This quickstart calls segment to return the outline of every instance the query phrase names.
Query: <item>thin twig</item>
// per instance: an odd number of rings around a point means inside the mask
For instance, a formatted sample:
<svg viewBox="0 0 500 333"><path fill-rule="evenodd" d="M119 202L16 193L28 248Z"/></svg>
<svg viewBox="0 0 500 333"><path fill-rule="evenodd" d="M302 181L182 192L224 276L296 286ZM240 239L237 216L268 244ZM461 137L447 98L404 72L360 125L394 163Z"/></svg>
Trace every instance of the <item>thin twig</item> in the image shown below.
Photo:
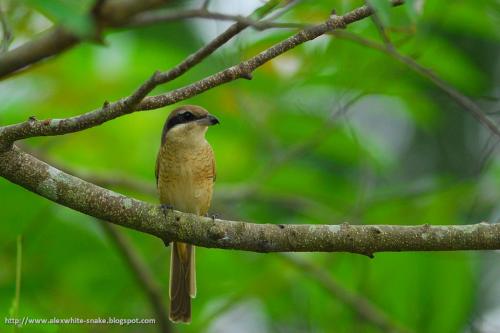
<svg viewBox="0 0 500 333"><path fill-rule="evenodd" d="M22 235L18 235L16 241L16 262L15 285L15 293L11 308L9 312L11 318L17 319L19 313L20 295L21 285L22 263ZM19 325L14 325L14 331L17 332L19 331Z"/></svg>
<svg viewBox="0 0 500 333"><path fill-rule="evenodd" d="M495 135L500 137L500 130L494 122L489 119L484 111L473 101L440 78L431 70L421 65L411 58L400 53L395 49L354 34L344 31L336 31L329 34L331 34L336 37L352 41L385 53L402 63L406 65L415 72L429 80L436 86L444 92L459 105L463 107L467 111L485 128Z"/></svg>
<svg viewBox="0 0 500 333"><path fill-rule="evenodd" d="M209 6L211 0L204 0L202 5L201 8L205 10L207 10Z"/></svg>
<svg viewBox="0 0 500 333"><path fill-rule="evenodd" d="M351 107L365 95L364 93L358 93L348 101L337 109L334 110L331 115L318 130L315 131L316 134L304 142L300 142L288 148L279 149L268 166L255 178L259 180L260 183L264 183L282 166L294 158L316 147L325 141L326 137L331 134L331 129L337 122L340 117L346 114Z"/></svg>
<svg viewBox="0 0 500 333"><path fill-rule="evenodd" d="M2 39L0 43L0 53L3 53L7 51L13 39L13 36L11 28L7 20L7 18L5 14L2 9L1 7L0 9L0 23L2 30Z"/></svg>
<svg viewBox="0 0 500 333"><path fill-rule="evenodd" d="M137 281L148 297L156 318L161 333L167 333L173 331L170 322L167 317L167 309L163 301L164 297L162 297L161 290L152 273L129 241L115 226L103 221L100 224L110 240L114 243L118 250L133 273Z"/></svg>
<svg viewBox="0 0 500 333"><path fill-rule="evenodd" d="M387 48L390 49L394 48L394 46L391 41L390 38L387 33L386 29L381 20L377 12L376 12L370 17L373 22L382 40Z"/></svg>
<svg viewBox="0 0 500 333"><path fill-rule="evenodd" d="M271 22L278 18L282 16L286 13L291 9L304 0L288 0L284 3L286 4L280 8L277 9L265 18L269 21L270 22Z"/></svg>
<svg viewBox="0 0 500 333"><path fill-rule="evenodd" d="M482 147L480 152L479 155L480 158L474 171L473 172L473 176L477 177L477 176L481 175L482 172L485 168L493 153L496 149L498 145L500 142L500 138L497 137L493 135L490 135L487 140L483 147Z"/></svg>
<svg viewBox="0 0 500 333"><path fill-rule="evenodd" d="M316 265L310 261L293 254L280 254L280 258L307 274L317 282L333 296L348 306L358 314L362 318L366 321L379 328L384 332L388 332L397 333L395 332L406 333L411 331L392 321L390 317L365 298L350 291L345 288L330 275L328 271Z"/></svg>
<svg viewBox="0 0 500 333"><path fill-rule="evenodd" d="M276 22L269 20L256 20L249 16L233 15L209 11L200 7L200 9L191 9L179 11L165 10L162 11L158 10L150 11L139 14L132 18L127 27L137 27L186 19L198 18L201 19L208 19L224 21L232 21L252 27L258 30L273 28L282 28L291 29L304 28L305 25L300 23L286 22Z"/></svg>

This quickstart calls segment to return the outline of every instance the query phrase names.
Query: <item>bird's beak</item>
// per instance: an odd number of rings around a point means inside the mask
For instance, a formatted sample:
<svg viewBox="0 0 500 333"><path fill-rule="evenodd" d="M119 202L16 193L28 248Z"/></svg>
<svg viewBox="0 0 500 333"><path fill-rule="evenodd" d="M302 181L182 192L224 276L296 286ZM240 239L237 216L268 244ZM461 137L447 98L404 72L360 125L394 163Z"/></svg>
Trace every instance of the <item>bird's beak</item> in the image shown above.
<svg viewBox="0 0 500 333"><path fill-rule="evenodd" d="M208 126L210 126L215 125L220 123L218 119L214 116L210 114L207 115L207 116L196 121L201 125Z"/></svg>

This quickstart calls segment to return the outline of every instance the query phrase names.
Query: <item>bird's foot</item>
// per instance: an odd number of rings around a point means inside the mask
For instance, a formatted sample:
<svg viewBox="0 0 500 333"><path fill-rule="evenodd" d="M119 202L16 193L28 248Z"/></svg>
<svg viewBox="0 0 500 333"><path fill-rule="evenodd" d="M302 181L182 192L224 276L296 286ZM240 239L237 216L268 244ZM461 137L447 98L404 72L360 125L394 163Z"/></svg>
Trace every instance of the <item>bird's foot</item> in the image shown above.
<svg viewBox="0 0 500 333"><path fill-rule="evenodd" d="M168 204L162 204L161 203L160 208L165 216L166 217L167 217L168 213L173 211L174 209L174 207L172 205Z"/></svg>
<svg viewBox="0 0 500 333"><path fill-rule="evenodd" d="M174 209L174 207L172 205L168 204L162 204L161 203L160 208L166 219L168 216L169 210L171 213ZM168 247L170 243L171 242L164 239L163 240L163 241L166 247Z"/></svg>
<svg viewBox="0 0 500 333"><path fill-rule="evenodd" d="M165 247L169 247L170 245L170 241L163 239L162 239L165 246Z"/></svg>
<svg viewBox="0 0 500 333"><path fill-rule="evenodd" d="M206 216L211 218L214 223L216 221L214 220L220 216L218 214L214 214L210 215L207 213Z"/></svg>

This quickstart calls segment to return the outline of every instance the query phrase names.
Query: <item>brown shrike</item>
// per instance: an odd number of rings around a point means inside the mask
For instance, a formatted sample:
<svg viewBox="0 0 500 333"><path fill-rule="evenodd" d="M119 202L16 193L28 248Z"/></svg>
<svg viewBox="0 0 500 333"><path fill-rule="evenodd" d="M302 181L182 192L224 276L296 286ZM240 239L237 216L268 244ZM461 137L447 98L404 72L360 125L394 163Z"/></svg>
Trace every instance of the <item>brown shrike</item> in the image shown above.
<svg viewBox="0 0 500 333"><path fill-rule="evenodd" d="M210 206L214 182L216 177L214 156L212 148L205 138L205 134L209 126L219 123L218 119L199 106L187 105L175 109L168 117L163 128L161 144L156 163L156 172L157 186L161 204L181 211L198 215L206 215ZM196 294L195 253L195 246L179 242L173 242L171 249L169 295L170 297L170 309L169 318L175 322L191 322L191 300Z"/></svg>

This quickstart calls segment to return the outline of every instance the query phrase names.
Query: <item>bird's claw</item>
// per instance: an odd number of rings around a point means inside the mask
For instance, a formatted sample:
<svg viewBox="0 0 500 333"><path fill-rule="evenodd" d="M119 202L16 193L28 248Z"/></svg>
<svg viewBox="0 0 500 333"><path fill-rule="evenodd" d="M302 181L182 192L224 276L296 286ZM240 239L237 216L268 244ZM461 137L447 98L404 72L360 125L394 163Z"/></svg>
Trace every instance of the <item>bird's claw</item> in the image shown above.
<svg viewBox="0 0 500 333"><path fill-rule="evenodd" d="M169 211L173 211L174 209L174 207L172 205L168 204L162 204L161 203L160 208L166 219L168 216ZM170 243L170 241L164 240L163 241L166 247L168 247Z"/></svg>
<svg viewBox="0 0 500 333"><path fill-rule="evenodd" d="M218 214L211 214L213 215L206 214L208 215L206 216L211 218L214 223L215 221L215 219L219 217Z"/></svg>
<svg viewBox="0 0 500 333"><path fill-rule="evenodd" d="M161 203L160 208L165 216L166 218L167 214L168 216L169 210L170 212L174 210L174 207L172 205L168 204L162 204Z"/></svg>
<svg viewBox="0 0 500 333"><path fill-rule="evenodd" d="M165 247L169 247L171 242L172 241L164 240L163 241L163 242L165 246Z"/></svg>

